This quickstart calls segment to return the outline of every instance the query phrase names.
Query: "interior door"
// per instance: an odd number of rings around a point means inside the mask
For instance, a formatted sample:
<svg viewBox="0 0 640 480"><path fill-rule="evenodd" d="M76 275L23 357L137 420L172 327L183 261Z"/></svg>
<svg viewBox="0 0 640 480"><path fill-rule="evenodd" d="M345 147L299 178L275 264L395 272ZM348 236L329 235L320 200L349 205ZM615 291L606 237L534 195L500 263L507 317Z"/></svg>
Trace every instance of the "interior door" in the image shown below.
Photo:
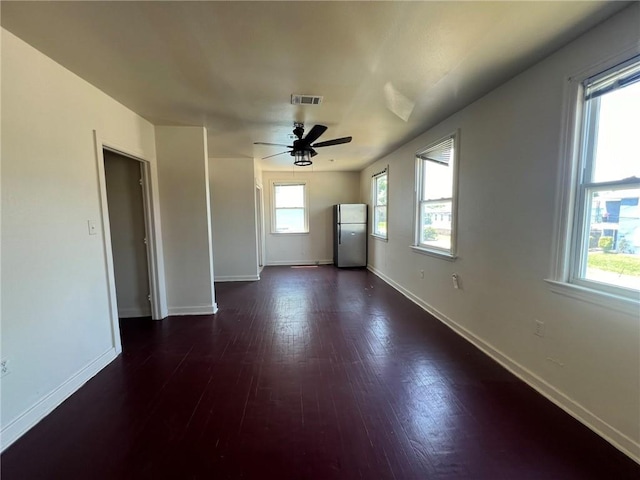
<svg viewBox="0 0 640 480"><path fill-rule="evenodd" d="M142 191L140 162L104 149L104 164L113 260L118 313L119 318L141 317L151 315L151 307L149 302L150 286L146 239L144 201Z"/></svg>

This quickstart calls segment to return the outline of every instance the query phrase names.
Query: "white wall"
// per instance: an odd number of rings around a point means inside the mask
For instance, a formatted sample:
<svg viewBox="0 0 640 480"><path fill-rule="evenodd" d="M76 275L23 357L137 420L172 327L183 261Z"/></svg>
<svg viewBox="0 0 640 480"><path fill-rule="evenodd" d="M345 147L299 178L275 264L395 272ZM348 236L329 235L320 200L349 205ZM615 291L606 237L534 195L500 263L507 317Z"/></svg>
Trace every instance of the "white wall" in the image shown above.
<svg viewBox="0 0 640 480"><path fill-rule="evenodd" d="M109 216L118 312L119 318L151 316L151 309L148 297L150 293L149 282L149 273L145 240L145 225L141 179L141 162L105 150L104 156L105 174Z"/></svg>
<svg viewBox="0 0 640 480"><path fill-rule="evenodd" d="M638 315L630 315L553 293L544 279L550 277L555 206L554 199L559 160L565 85L569 76L638 45L640 10L637 4L587 34L361 172L362 200L370 202L370 175L389 163L389 242L370 241L369 267L457 330L636 459L640 459L640 324ZM408 247L413 241L414 152L455 129L460 129L459 230L457 259L453 262L416 253ZM546 332L544 339L534 335L534 319L544 320ZM463 289L454 291L450 275L457 272ZM426 271L425 279L420 279L419 270Z"/></svg>
<svg viewBox="0 0 640 480"><path fill-rule="evenodd" d="M255 198L254 160L250 158L209 158L213 232L215 281L243 281L259 279L257 252Z"/></svg>
<svg viewBox="0 0 640 480"><path fill-rule="evenodd" d="M11 443L115 357L116 349L110 317L104 233L102 229L97 161L93 129L105 140L155 162L154 128L151 124L6 31L2 29L2 146L2 285L2 358L9 360L10 374L2 378L1 419L3 449ZM88 220L96 222L96 235L89 235Z"/></svg>
<svg viewBox="0 0 640 480"><path fill-rule="evenodd" d="M332 205L340 203L360 203L360 178L358 172L313 172L308 169L296 169L295 173L263 171L262 176L264 199L266 243L266 265L285 265L327 263L333 263L333 248ZM303 180L307 182L309 209L309 234L272 234L271 216L272 212L272 181L291 181Z"/></svg>
<svg viewBox="0 0 640 480"><path fill-rule="evenodd" d="M166 274L167 301L170 315L205 314L215 313L216 307L213 280L213 261L210 216L206 130L202 127L185 127L155 126L163 242Z"/></svg>

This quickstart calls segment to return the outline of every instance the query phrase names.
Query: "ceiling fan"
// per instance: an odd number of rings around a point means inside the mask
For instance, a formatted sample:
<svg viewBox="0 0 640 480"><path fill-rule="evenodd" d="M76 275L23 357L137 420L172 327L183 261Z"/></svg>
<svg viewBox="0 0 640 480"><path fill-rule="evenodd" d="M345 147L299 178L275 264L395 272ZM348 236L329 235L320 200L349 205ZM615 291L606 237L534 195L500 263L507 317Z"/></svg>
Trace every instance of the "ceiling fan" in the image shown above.
<svg viewBox="0 0 640 480"><path fill-rule="evenodd" d="M323 125L314 125L304 138L304 124L295 122L293 133L298 140L294 140L293 145L259 142L253 144L258 145L282 146L291 149L290 150L265 157L263 159L269 158L287 153L294 157L294 164L298 166L307 166L312 164L311 158L317 155L315 148L330 146L348 143L352 140L351 136L329 140L317 143L313 143L328 129Z"/></svg>

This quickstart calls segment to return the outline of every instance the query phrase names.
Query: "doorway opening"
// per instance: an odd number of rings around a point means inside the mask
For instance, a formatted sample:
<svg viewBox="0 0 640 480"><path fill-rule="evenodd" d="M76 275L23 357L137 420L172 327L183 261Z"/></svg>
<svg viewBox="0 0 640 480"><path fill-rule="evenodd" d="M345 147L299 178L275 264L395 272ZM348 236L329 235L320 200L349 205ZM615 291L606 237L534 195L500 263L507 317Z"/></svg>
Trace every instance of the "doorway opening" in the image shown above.
<svg viewBox="0 0 640 480"><path fill-rule="evenodd" d="M113 346L117 354L122 353L122 345L116 288L113 245L111 240L110 209L107 188L105 165L105 157L115 154L133 162L137 175L137 183L138 195L142 195L142 206L144 221L144 253L138 256L140 262L146 261L146 284L141 279L140 284L145 285L148 293L145 314L150 308L150 315L152 320L160 320L168 316L164 278L164 264L162 258L162 248L160 235L156 193L153 180L152 165L145 157L143 153L131 152L104 140L98 132L93 130L100 197L100 204L102 231L102 244L106 269L110 321ZM114 205L113 209L118 208Z"/></svg>
<svg viewBox="0 0 640 480"><path fill-rule="evenodd" d="M115 284L118 318L151 317L151 298L149 260L143 189L143 165L140 161L103 148L105 179Z"/></svg>

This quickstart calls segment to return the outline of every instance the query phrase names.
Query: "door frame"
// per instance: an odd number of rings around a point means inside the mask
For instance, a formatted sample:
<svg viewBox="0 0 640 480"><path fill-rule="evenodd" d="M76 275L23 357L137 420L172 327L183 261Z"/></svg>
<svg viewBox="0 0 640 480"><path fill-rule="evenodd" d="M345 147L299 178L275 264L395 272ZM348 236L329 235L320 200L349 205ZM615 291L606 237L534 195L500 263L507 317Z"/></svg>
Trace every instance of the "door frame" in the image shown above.
<svg viewBox="0 0 640 480"><path fill-rule="evenodd" d="M263 189L260 184L256 183L255 186L255 199L256 221L257 267L258 278L264 266L265 262L264 237L265 239L264 226L264 208Z"/></svg>
<svg viewBox="0 0 640 480"><path fill-rule="evenodd" d="M158 216L153 199L157 194L153 188L151 164L143 153L126 148L104 139L94 130L94 144L96 156L99 189L103 247L105 260L108 291L109 313L111 320L113 346L118 354L122 351L119 325L113 256L104 163L104 149L139 162L141 167L142 193L145 229L147 258L150 294L151 315L153 320L160 320L168 315L164 280L162 274L163 266L161 254L162 250Z"/></svg>

